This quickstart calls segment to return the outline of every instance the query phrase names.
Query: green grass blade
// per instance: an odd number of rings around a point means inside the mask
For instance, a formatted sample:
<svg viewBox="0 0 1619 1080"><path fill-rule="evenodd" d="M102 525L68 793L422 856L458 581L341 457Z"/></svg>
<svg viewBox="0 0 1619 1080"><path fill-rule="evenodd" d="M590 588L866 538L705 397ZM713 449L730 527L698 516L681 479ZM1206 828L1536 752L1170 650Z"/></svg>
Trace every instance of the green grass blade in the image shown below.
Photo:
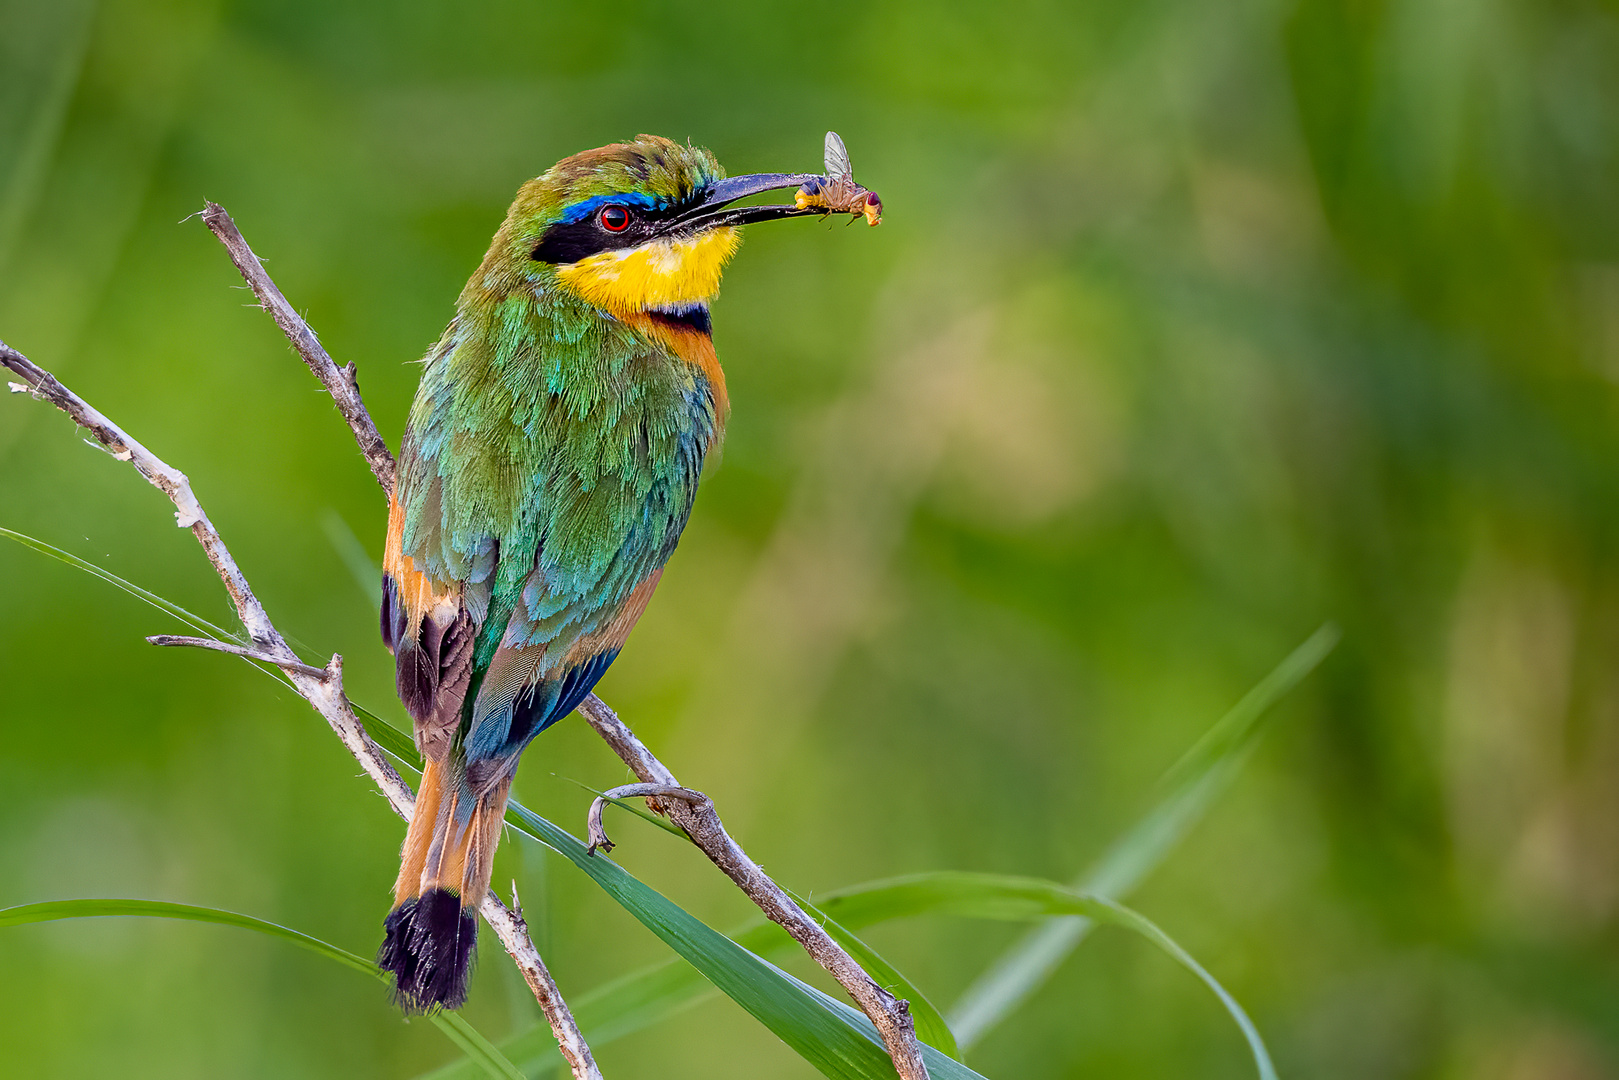
<svg viewBox="0 0 1619 1080"><path fill-rule="evenodd" d="M1341 634L1335 625L1329 623L1321 627L1285 658L1257 684L1189 750L1168 770L1159 788L1175 788L1204 774L1250 743L1260 720L1271 707L1296 686L1325 659L1339 641Z"/></svg>
<svg viewBox="0 0 1619 1080"><path fill-rule="evenodd" d="M167 600L75 555L32 537L0 526L0 535L13 540L35 551L60 561L112 584L156 608L177 618L199 631L224 641L236 640L236 635Z"/></svg>
<svg viewBox="0 0 1619 1080"><path fill-rule="evenodd" d="M1165 775L1160 801L1073 884L1074 888L1102 898L1126 897L1165 858L1237 774L1262 729L1261 720L1273 704L1293 688L1330 653L1340 635L1330 623L1317 630L1252 689ZM962 1049L968 1049L1036 992L1087 935L1094 922L1085 916L1062 916L1048 920L1025 935L980 975L950 1010L947 1017Z"/></svg>
<svg viewBox="0 0 1619 1080"><path fill-rule="evenodd" d="M852 931L826 912L796 894L788 893L796 903L819 922L829 935L841 945L879 985L909 1002L917 1038L960 1061L962 1055L953 1033L944 1018L924 993Z"/></svg>
<svg viewBox="0 0 1619 1080"><path fill-rule="evenodd" d="M712 983L772 1031L822 1073L837 1080L891 1080L893 1067L876 1032L865 1017L834 1002L725 936L719 934L603 856L589 856L581 841L514 801L508 805L507 823L522 835L547 846L570 861ZM227 633L162 598L63 551L8 529L4 534L31 548L106 580L201 630L224 638ZM368 720L367 731L380 747L406 764L419 765L420 759L411 737L357 704L356 713ZM982 1080L980 1075L931 1046L923 1046L930 1073L941 1080Z"/></svg>
<svg viewBox="0 0 1619 1080"><path fill-rule="evenodd" d="M696 969L677 956L619 977L577 998L574 1013L591 1047L598 1047L679 1014L719 993L718 989ZM541 1076L563 1064L548 1029L538 1025L501 1043L500 1048L530 1077ZM725 935L744 948L762 957L798 949L798 945L780 927L760 917ZM469 1080L476 1075L468 1061L454 1062L422 1077L418 1080Z"/></svg>
<svg viewBox="0 0 1619 1080"><path fill-rule="evenodd" d="M875 1031L862 1015L856 1022L845 1011L827 1006L830 1000L742 946L710 928L600 854L590 857L581 841L514 802L508 806L507 823L571 861L608 894L728 996L828 1077L892 1080L893 1067ZM931 1047L923 1047L930 1073L941 1080L967 1080L980 1075Z"/></svg>
<svg viewBox="0 0 1619 1080"><path fill-rule="evenodd" d="M0 909L0 927L82 918L136 916L210 923L245 929L286 941L388 984L389 978L374 962L307 934L258 918L215 908L139 899L74 899L43 902ZM439 1012L428 1017L488 1075L503 1080L524 1080L523 1074L459 1014Z"/></svg>
<svg viewBox="0 0 1619 1080"><path fill-rule="evenodd" d="M133 596L178 619L194 629L217 640L228 642L246 643L244 636L219 626L159 595L142 588L115 574L66 551L22 533L0 527L0 535L14 540L22 545L110 583ZM281 670L273 665L243 657L242 660L290 688L292 683Z"/></svg>
<svg viewBox="0 0 1619 1080"><path fill-rule="evenodd" d="M876 982L910 1003L918 1038L958 1060L961 1055L954 1036L944 1018L924 993L858 936L829 917L804 898L788 890L792 899L817 920ZM747 924L743 932L752 934L755 942L744 946L757 953L773 952L795 943L775 925L761 921ZM688 839L685 832L668 820L645 809L637 801L608 798L609 802L684 840ZM579 781L570 781L599 797L606 797L604 793ZM688 992L701 989L701 983L693 987L681 987ZM666 999L669 1006L680 1007L678 1000ZM740 942L737 935L727 935Z"/></svg>
<svg viewBox="0 0 1619 1080"><path fill-rule="evenodd" d="M361 593L373 608L381 608L381 570L346 520L333 508L328 507L321 516L323 531L334 550L350 573Z"/></svg>
<svg viewBox="0 0 1619 1080"><path fill-rule="evenodd" d="M238 927L287 941L358 971L377 977L379 969L369 960L301 932L254 917L219 909L159 901L135 899L73 899L42 902L0 909L0 927L68 919L126 916L165 918L210 923Z"/></svg>
<svg viewBox="0 0 1619 1080"><path fill-rule="evenodd" d="M1132 930L1143 936L1203 981L1223 1004L1247 1040L1262 1080L1275 1080L1275 1070L1255 1026L1238 1003L1201 965L1150 920L1110 899L1089 895L1041 879L961 872L939 872L898 878L842 890L824 899L820 906L829 916L854 926L925 914L943 914L985 919L1021 920L1052 916L1078 916Z"/></svg>
<svg viewBox="0 0 1619 1080"><path fill-rule="evenodd" d="M676 1015L717 995L719 991L690 965L677 957L613 980L573 1000L573 1012L589 1045L596 1049ZM526 1076L533 1078L547 1075L564 1065L549 1028L541 1023L500 1043L499 1048ZM417 1080L474 1080L479 1074L471 1062L463 1059L423 1075Z"/></svg>
<svg viewBox="0 0 1619 1080"><path fill-rule="evenodd" d="M390 723L384 718L350 701L354 711L365 723L365 730L381 749L408 765L411 769L419 773L422 765L422 759L411 735Z"/></svg>
<svg viewBox="0 0 1619 1080"><path fill-rule="evenodd" d="M1178 944L1152 922L1140 914L1113 901L1101 898L1091 898L1095 906L1085 914L1095 920L1132 930L1145 937L1198 978L1215 994L1244 1035L1254 1059L1261 1080L1277 1080L1277 1074L1258 1030L1241 1006L1219 982Z"/></svg>
<svg viewBox="0 0 1619 1080"><path fill-rule="evenodd" d="M590 856L580 840L513 800L509 804L505 823L526 838L543 844L570 861L692 966L707 981L733 999L827 1077L892 1079L893 1068L874 1029L866 1023L853 1023L842 1011L828 1008L822 997L756 954L751 946L770 946L788 938L774 923L755 926L738 942L713 930L602 855ZM582 999L578 1019L592 1045L599 1044L598 1023L616 1038L688 1007L702 991L702 983L678 968L652 970L614 985L614 996L595 999L588 1011ZM420 761L410 737L391 726L381 722L366 728L380 747L409 764ZM939 1051L937 1057L955 1067L941 1072L928 1065L934 1076L968 1080L979 1075ZM505 1046L520 1059L540 1045L538 1029ZM550 1064L549 1053L532 1063L536 1072ZM431 1075L438 1078L459 1075L452 1067ZM630 1017L613 1013L618 1007L634 1010Z"/></svg>
<svg viewBox="0 0 1619 1080"><path fill-rule="evenodd" d="M1258 1038L1250 1022L1220 985L1171 939L1149 921L1103 898L1083 895L1053 883L1033 879L943 872L857 885L828 894L818 906L805 908L845 933L885 921L931 914L1010 920L1066 918L1125 925L1144 935L1203 980L1229 1009L1251 1044ZM694 968L673 960L615 980L580 999L576 1013L593 1047L664 1019L702 1000L712 989ZM539 1026L501 1045L532 1078L561 1065L547 1029ZM777 925L757 919L729 937L751 951L765 956L797 946ZM425 1076L420 1080L467 1080L474 1075L468 1062L458 1062ZM1273 1075L1261 1044L1256 1058L1263 1077Z"/></svg>
<svg viewBox="0 0 1619 1080"><path fill-rule="evenodd" d="M457 1044L468 1059L488 1075L503 1080L527 1080L524 1074L458 1012L440 1010L430 1014L428 1018L453 1042ZM384 981L389 981L387 975L383 974Z"/></svg>
<svg viewBox="0 0 1619 1080"><path fill-rule="evenodd" d="M876 982L910 1002L918 1038L958 1060L961 1055L954 1036L944 1018L924 993L858 936L827 916L804 898L788 890L793 900L820 922L827 931ZM744 946L755 952L775 951L795 943L775 925L761 921L747 924L743 932L752 932L757 943ZM684 840L688 838L684 831L662 816L654 814L639 805L640 800L625 800L609 798L609 802ZM599 797L606 797L604 793L579 781L569 781ZM671 999L670 1006L679 1004Z"/></svg>
<svg viewBox="0 0 1619 1080"><path fill-rule="evenodd" d="M591 1047L598 1047L661 1022L712 997L719 990L697 970L677 956L612 980L578 998L574 1013ZM543 1075L562 1064L548 1029L540 1025L499 1044L503 1052L531 1077ZM798 945L782 928L759 917L725 935L747 950L763 957L798 949ZM467 1080L476 1075L469 1062L460 1061L423 1076L418 1080Z"/></svg>

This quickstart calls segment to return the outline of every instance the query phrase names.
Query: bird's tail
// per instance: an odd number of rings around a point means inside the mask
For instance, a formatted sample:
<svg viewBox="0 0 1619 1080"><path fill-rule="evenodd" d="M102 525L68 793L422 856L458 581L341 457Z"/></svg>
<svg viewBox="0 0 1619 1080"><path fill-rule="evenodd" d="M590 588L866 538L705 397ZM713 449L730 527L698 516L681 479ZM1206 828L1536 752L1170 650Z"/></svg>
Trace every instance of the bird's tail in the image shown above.
<svg viewBox="0 0 1619 1080"><path fill-rule="evenodd" d="M408 1011L428 1011L438 1007L455 1009L464 1003L477 929L477 908L487 890L511 780L509 773L480 795L473 792L458 753L447 759L427 762L402 854L402 865L395 887L395 906L385 920L385 940L378 954L378 965L395 976L395 1000Z"/></svg>

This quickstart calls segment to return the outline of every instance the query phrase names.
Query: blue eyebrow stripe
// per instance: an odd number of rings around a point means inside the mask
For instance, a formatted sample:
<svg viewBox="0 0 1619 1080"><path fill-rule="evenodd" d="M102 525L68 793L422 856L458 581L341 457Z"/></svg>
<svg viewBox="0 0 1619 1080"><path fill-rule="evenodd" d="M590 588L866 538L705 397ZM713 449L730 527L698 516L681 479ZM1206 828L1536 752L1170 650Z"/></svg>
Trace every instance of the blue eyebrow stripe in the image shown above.
<svg viewBox="0 0 1619 1080"><path fill-rule="evenodd" d="M641 193L619 193L591 197L574 204L565 209L559 223L564 224L573 224L592 216L601 208L610 204L626 205L649 211L665 210L670 204L670 200Z"/></svg>

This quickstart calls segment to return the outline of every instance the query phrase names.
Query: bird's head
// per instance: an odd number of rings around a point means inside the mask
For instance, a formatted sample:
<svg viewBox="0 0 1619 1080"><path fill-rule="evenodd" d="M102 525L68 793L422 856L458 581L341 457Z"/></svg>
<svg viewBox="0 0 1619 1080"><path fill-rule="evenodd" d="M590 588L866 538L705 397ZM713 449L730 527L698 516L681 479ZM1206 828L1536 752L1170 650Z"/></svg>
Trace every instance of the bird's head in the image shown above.
<svg viewBox="0 0 1619 1080"><path fill-rule="evenodd" d="M728 178L712 153L655 136L642 135L630 142L609 145L570 156L521 188L484 262L482 288L501 291L534 281L566 290L619 318L649 311L677 316L706 311L706 303L718 290L722 270L740 244L738 225L813 212L794 205L732 207L736 201L759 192L799 186L814 178L813 174L759 174Z"/></svg>

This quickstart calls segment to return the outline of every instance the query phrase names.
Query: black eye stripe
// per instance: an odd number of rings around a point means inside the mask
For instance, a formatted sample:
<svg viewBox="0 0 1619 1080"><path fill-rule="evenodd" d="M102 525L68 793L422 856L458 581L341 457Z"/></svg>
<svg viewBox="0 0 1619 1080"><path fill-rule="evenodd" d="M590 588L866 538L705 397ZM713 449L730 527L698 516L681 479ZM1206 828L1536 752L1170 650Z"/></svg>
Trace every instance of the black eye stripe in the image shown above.
<svg viewBox="0 0 1619 1080"><path fill-rule="evenodd" d="M658 235L672 221L689 212L691 204L701 199L701 193L696 193L676 205L656 209L630 208L612 203L578 222L554 224L545 231L531 253L533 261L565 265L604 251L634 247ZM604 215L615 206L626 211L627 217L624 227L612 231L604 221Z"/></svg>

